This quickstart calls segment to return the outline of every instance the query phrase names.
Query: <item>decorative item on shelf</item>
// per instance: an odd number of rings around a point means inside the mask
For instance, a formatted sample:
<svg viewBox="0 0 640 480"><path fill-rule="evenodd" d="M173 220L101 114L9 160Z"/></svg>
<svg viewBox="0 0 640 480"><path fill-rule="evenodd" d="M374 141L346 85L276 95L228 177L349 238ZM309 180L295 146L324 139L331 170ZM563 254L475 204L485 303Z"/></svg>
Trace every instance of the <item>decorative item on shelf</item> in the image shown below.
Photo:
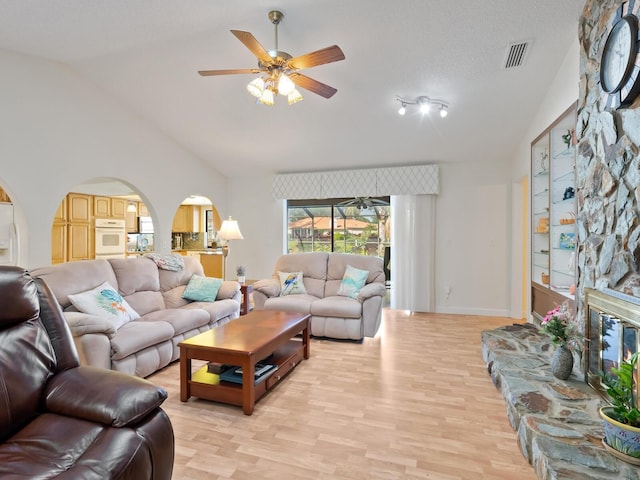
<svg viewBox="0 0 640 480"><path fill-rule="evenodd" d="M536 226L536 232L539 233L548 233L549 231L549 218L547 217L543 217L538 220L537 228Z"/></svg>
<svg viewBox="0 0 640 480"><path fill-rule="evenodd" d="M573 187L567 187L564 192L563 196L563 200L567 200L575 197L575 191Z"/></svg>
<svg viewBox="0 0 640 480"><path fill-rule="evenodd" d="M567 148L570 148L572 141L572 130L570 129L568 129L566 134L564 135L562 135L563 142L564 142Z"/></svg>
<svg viewBox="0 0 640 480"><path fill-rule="evenodd" d="M542 273L541 276L541 280L542 284L547 285L549 285L550 281L550 279L549 274L545 273Z"/></svg>
<svg viewBox="0 0 640 480"><path fill-rule="evenodd" d="M573 352L581 353L584 346L585 338L578 325L573 314L570 310L568 300L548 312L541 322L541 331L547 334L554 345L558 347L552 356L551 369L554 376L562 380L568 379L572 372L574 360L573 357Z"/></svg>
<svg viewBox="0 0 640 480"><path fill-rule="evenodd" d="M569 215L571 215L567 218L562 218L558 221L561 225L574 224L575 222L575 215L573 212L569 212Z"/></svg>
<svg viewBox="0 0 640 480"><path fill-rule="evenodd" d="M575 238L575 234L572 232L561 232L559 238L559 248L567 250L575 250L575 244L576 246Z"/></svg>
<svg viewBox="0 0 640 480"><path fill-rule="evenodd" d="M240 265L236 267L237 280L239 283L244 284L246 279L245 275L246 271L245 267L241 265Z"/></svg>
<svg viewBox="0 0 640 480"><path fill-rule="evenodd" d="M600 374L603 385L609 397L611 406L603 407L599 410L604 423L604 434L603 443L606 449L619 459L640 466L640 411L637 404L637 398L635 394L637 387L636 380L633 378L637 375L638 351L622 362L618 368L612 368L610 372Z"/></svg>
<svg viewBox="0 0 640 480"><path fill-rule="evenodd" d="M545 163L549 156L547 150L545 149L544 151L540 153L540 166L541 172L545 172L548 169Z"/></svg>

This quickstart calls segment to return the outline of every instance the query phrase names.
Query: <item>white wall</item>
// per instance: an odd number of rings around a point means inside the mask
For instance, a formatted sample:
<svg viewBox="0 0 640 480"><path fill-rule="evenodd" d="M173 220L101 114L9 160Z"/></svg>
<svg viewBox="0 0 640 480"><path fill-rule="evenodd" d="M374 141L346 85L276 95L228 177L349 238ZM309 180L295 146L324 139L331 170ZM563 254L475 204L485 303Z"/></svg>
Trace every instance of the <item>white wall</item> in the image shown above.
<svg viewBox="0 0 640 480"><path fill-rule="evenodd" d="M191 194L204 194L213 201L222 216L226 215L226 182L225 178L161 133L62 65L4 51L0 51L0 173L0 186L6 189L15 205L22 237L20 265L29 268L49 264L51 256L51 229L54 213L66 193L74 186L95 177L111 177L124 180L139 192L151 210L158 237L157 246L164 251L169 251L171 226L175 210L185 197Z"/></svg>
<svg viewBox="0 0 640 480"><path fill-rule="evenodd" d="M515 190L522 191L523 180L529 177L530 167L530 154L531 142L578 99L579 89L579 70L580 52L576 33L576 39L567 52L564 60L528 129L515 153L511 176ZM510 274L511 282L511 317L516 318L521 318L523 312L530 312L530 305L522 305L522 283L520 279L523 277L522 258L522 236L518 228L513 228L511 243ZM513 199L514 205L511 222L514 226L522 224L522 203L517 192ZM530 293L530 283L528 279L526 289ZM530 251L529 241L528 237L526 252ZM530 226L531 219L526 218L527 226ZM530 304L530 295L527 296Z"/></svg>

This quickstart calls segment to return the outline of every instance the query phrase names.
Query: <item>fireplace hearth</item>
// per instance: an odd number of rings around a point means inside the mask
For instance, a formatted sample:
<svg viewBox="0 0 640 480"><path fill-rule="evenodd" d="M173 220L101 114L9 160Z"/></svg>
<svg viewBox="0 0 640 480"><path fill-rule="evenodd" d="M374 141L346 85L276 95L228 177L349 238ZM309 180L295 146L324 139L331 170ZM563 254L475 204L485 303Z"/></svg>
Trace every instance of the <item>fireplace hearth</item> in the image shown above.
<svg viewBox="0 0 640 480"><path fill-rule="evenodd" d="M599 372L609 373L612 368L616 368L633 354L638 351L640 338L640 299L607 288L602 291L589 289L585 291L588 311L587 316L586 335L588 339L586 355L585 380L602 395L606 397ZM638 384L636 380L634 396L638 404ZM637 380L637 371L634 376Z"/></svg>

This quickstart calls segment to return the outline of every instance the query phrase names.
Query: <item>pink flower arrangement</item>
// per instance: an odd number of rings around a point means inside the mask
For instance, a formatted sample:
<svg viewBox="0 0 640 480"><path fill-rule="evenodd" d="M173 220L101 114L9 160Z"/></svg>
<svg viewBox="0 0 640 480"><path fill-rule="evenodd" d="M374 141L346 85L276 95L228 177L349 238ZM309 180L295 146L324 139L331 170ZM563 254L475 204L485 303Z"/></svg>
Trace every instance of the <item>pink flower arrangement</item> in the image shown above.
<svg viewBox="0 0 640 480"><path fill-rule="evenodd" d="M565 301L562 305L556 307L550 311L548 311L546 316L541 320L541 330L549 336L552 343L557 346L564 346L570 350L579 352L583 351L585 338L581 329L575 321L575 317L569 307L569 302Z"/></svg>

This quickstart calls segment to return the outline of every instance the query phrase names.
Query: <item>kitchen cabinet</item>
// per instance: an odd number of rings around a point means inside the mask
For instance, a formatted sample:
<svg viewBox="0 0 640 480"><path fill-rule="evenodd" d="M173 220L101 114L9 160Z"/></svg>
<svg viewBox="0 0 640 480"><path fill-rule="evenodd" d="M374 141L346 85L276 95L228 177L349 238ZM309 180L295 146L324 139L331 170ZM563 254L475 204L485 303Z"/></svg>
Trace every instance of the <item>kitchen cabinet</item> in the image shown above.
<svg viewBox="0 0 640 480"><path fill-rule="evenodd" d="M575 214L576 210L575 195L575 179L576 143L575 133L576 121L576 105L574 104L533 141L531 147L531 249L530 262L531 284L531 311L533 316L539 320L543 318L549 310L567 300L573 301L577 275L575 257L576 241Z"/></svg>
<svg viewBox="0 0 640 480"><path fill-rule="evenodd" d="M125 214L125 228L128 233L138 233L138 224L139 208L140 202L128 202L128 205L132 205L136 208L133 212L128 209Z"/></svg>
<svg viewBox="0 0 640 480"><path fill-rule="evenodd" d="M172 232L198 232L203 231L200 224L200 207L192 205L180 205L175 214L172 226Z"/></svg>
<svg viewBox="0 0 640 480"><path fill-rule="evenodd" d="M138 202L137 206L138 210L138 216L144 216L142 217L150 216L152 216L151 215L146 205L142 202Z"/></svg>
<svg viewBox="0 0 640 480"><path fill-rule="evenodd" d="M56 211L54 218L51 235L52 237L52 264L63 263L67 261L67 198L65 197Z"/></svg>
<svg viewBox="0 0 640 480"><path fill-rule="evenodd" d="M204 270L205 276L210 277L220 278L224 278L224 265L225 259L224 255L215 253L200 253L199 257Z"/></svg>
<svg viewBox="0 0 640 480"><path fill-rule="evenodd" d="M91 195L73 193L67 194L67 201L68 215L67 220L71 223L83 222L91 223L92 215L93 199Z"/></svg>
<svg viewBox="0 0 640 480"><path fill-rule="evenodd" d="M70 223L68 226L68 249L67 247L68 256L67 261L74 261L90 259L94 258L93 231L91 224L85 223Z"/></svg>
<svg viewBox="0 0 640 480"><path fill-rule="evenodd" d="M127 206L127 202L125 199L121 198L98 196L93 196L93 215L97 218L112 218L125 219Z"/></svg>

